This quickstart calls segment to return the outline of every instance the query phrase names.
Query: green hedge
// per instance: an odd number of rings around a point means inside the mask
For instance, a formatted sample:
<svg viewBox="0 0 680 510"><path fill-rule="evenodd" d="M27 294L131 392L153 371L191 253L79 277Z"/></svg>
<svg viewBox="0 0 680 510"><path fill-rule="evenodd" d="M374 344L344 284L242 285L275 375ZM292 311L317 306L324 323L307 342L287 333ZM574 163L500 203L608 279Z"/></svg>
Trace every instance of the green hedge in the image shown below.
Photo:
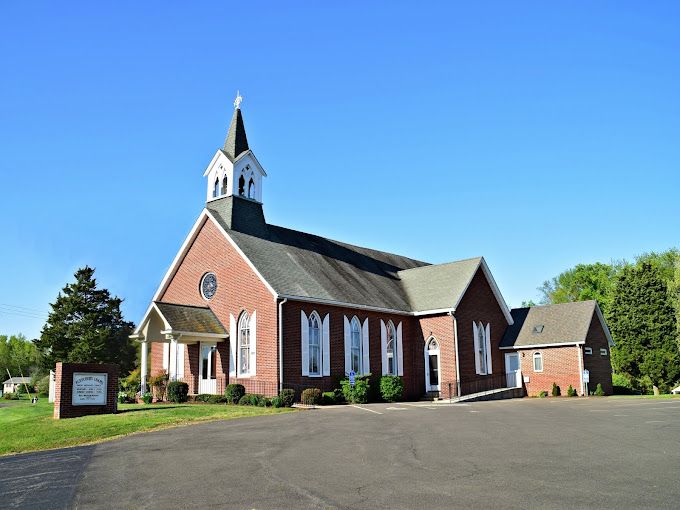
<svg viewBox="0 0 680 510"><path fill-rule="evenodd" d="M305 405L317 405L321 403L321 390L317 388L308 388L303 391L301 397L301 403Z"/></svg>
<svg viewBox="0 0 680 510"><path fill-rule="evenodd" d="M344 397L347 402L359 404L366 403L369 401L370 386L369 382L371 375L369 374L355 377L355 385L351 386L349 379L344 379L340 381Z"/></svg>
<svg viewBox="0 0 680 510"><path fill-rule="evenodd" d="M245 387L241 384L228 384L225 390L225 396L227 403L234 404L239 404L240 400L245 394Z"/></svg>
<svg viewBox="0 0 680 510"><path fill-rule="evenodd" d="M292 389L282 389L279 394L279 398L281 399L281 407L291 407L295 402L295 391Z"/></svg>
<svg viewBox="0 0 680 510"><path fill-rule="evenodd" d="M180 403L187 402L188 398L188 392L189 388L187 383L180 381L170 381L167 386L167 399L171 402L176 403Z"/></svg>
<svg viewBox="0 0 680 510"><path fill-rule="evenodd" d="M401 400L403 395L404 386L402 378L398 376L386 375L388 376L382 376L380 380L380 390L382 399L388 402L395 402Z"/></svg>

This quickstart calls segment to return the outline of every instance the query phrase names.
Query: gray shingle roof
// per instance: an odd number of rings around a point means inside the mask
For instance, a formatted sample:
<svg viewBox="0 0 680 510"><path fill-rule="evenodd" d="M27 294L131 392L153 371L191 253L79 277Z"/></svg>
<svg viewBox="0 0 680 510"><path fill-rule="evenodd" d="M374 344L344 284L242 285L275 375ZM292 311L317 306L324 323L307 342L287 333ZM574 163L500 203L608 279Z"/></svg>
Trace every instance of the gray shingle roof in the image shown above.
<svg viewBox="0 0 680 510"><path fill-rule="evenodd" d="M459 300L480 264L481 258L472 259L438 265L434 265L402 256L352 245L265 223L260 204L243 198L230 196L207 203L207 209L279 295L308 298L408 312L452 308Z"/></svg>
<svg viewBox="0 0 680 510"><path fill-rule="evenodd" d="M585 342L590 324L596 309L596 302L595 300L512 309L511 313L515 323L508 327L501 342L500 347L517 347L550 344Z"/></svg>
<svg viewBox="0 0 680 510"><path fill-rule="evenodd" d="M162 315L168 323L173 331L227 335L226 330L210 308L186 305L181 305L156 301L155 304Z"/></svg>
<svg viewBox="0 0 680 510"><path fill-rule="evenodd" d="M12 377L9 379L3 382L3 384L30 384L31 380L31 378L26 376L22 377L20 376L16 376L18 377Z"/></svg>
<svg viewBox="0 0 680 510"><path fill-rule="evenodd" d="M222 150L232 162L242 153L250 149L249 147L243 120L240 108L236 108L233 115L228 131L224 146Z"/></svg>

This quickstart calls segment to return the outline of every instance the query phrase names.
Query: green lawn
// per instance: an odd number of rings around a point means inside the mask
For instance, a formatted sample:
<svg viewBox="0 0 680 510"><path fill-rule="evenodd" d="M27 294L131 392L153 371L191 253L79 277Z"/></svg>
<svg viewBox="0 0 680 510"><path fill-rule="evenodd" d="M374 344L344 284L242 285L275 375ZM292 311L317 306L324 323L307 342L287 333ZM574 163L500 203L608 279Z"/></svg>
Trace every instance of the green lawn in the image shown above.
<svg viewBox="0 0 680 510"><path fill-rule="evenodd" d="M649 395L645 394L646 395L615 395L609 398L628 398L649 399L680 399L680 395L668 394L653 395Z"/></svg>
<svg viewBox="0 0 680 510"><path fill-rule="evenodd" d="M119 405L119 414L90 416L78 418L56 420L52 419L53 405L42 399L34 406L28 400L16 401L0 401L8 406L0 407L0 455L94 443L138 432L154 430L199 422L263 415L271 415L292 410L285 408L265 408L245 406L230 406L223 404L171 404L151 405L127 404Z"/></svg>

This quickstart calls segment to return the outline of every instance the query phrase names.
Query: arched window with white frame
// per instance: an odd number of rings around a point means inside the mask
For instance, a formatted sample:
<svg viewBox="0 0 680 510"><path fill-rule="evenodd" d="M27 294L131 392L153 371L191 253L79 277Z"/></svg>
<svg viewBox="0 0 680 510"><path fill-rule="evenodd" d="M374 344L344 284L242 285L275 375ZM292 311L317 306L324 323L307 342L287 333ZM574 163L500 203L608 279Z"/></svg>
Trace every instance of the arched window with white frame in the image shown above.
<svg viewBox="0 0 680 510"><path fill-rule="evenodd" d="M250 318L247 312L243 312L239 320L238 329L238 365L239 375L249 375L251 367L251 341Z"/></svg>
<svg viewBox="0 0 680 510"><path fill-rule="evenodd" d="M533 353L533 366L534 372L542 372L543 370L543 358L542 353L537 351Z"/></svg>
<svg viewBox="0 0 680 510"><path fill-rule="evenodd" d="M490 334L490 324L485 325L481 322L473 322L473 333L475 360L475 367L477 375L490 375L492 372L492 360Z"/></svg>
<svg viewBox="0 0 680 510"><path fill-rule="evenodd" d="M308 360L309 376L319 376L322 372L322 334L321 321L319 316L315 311L308 317L308 337L309 341L308 348L309 349Z"/></svg>
<svg viewBox="0 0 680 510"><path fill-rule="evenodd" d="M387 369L387 375L397 375L397 336L396 329L392 321L390 320L387 325L386 347Z"/></svg>
<svg viewBox="0 0 680 510"><path fill-rule="evenodd" d="M362 350L362 342L361 325L358 318L355 315L352 319L350 326L350 369L357 374L362 374L362 361L363 357Z"/></svg>

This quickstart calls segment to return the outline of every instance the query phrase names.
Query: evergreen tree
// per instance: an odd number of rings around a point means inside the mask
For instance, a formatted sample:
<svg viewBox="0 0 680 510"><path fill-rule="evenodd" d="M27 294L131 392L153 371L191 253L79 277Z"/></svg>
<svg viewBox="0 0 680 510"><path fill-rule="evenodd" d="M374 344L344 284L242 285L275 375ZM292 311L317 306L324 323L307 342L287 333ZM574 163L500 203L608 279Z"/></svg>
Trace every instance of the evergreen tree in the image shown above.
<svg viewBox="0 0 680 510"><path fill-rule="evenodd" d="M607 316L608 323L616 345L612 350L612 363L616 373L624 373L634 377L648 379L657 393L659 387L666 388L675 382L680 375L680 354L676 340L675 315L667 285L659 268L646 261L639 264L624 267L616 281L615 288Z"/></svg>
<svg viewBox="0 0 680 510"><path fill-rule="evenodd" d="M115 363L119 365L121 373L126 373L135 367L136 348L129 337L133 330L133 324L124 320L120 307L122 300L117 297L112 297L107 289L98 289L94 275L94 268L87 267L76 270L74 283L67 284L54 302L46 324L42 330L40 338L34 341L43 356L43 364L45 368L53 368L56 362L90 362Z"/></svg>

